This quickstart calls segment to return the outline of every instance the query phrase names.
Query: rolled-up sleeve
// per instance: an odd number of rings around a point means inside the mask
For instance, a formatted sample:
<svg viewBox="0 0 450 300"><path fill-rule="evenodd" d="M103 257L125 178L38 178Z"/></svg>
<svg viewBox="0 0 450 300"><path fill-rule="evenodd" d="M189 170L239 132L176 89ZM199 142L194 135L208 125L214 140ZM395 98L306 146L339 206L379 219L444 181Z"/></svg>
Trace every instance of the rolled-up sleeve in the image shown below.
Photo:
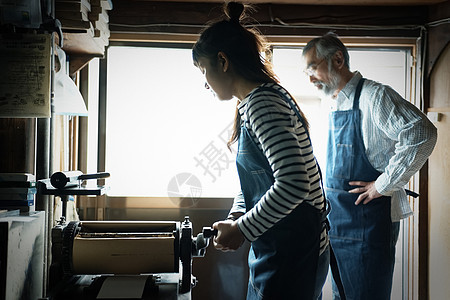
<svg viewBox="0 0 450 300"><path fill-rule="evenodd" d="M376 122L376 126L395 142L394 154L390 159L382 174L377 179L375 183L375 187L380 194L389 195L393 192L403 188L414 174L422 167L434 149L437 139L437 129L427 117L419 109L409 102L405 100L397 93L388 86L383 86L377 92L372 112L372 117Z"/></svg>

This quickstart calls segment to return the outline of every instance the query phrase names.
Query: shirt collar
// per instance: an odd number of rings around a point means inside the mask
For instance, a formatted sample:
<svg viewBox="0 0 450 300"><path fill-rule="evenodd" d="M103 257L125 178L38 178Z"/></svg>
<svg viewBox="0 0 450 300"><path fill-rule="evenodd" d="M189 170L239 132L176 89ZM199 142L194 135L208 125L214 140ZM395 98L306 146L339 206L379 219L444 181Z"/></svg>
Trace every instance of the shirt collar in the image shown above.
<svg viewBox="0 0 450 300"><path fill-rule="evenodd" d="M244 108L250 98L251 95L258 89L265 86L275 85L272 83L264 83L259 86L254 88L243 100L238 103L237 107L242 117L244 110L241 108Z"/></svg>
<svg viewBox="0 0 450 300"><path fill-rule="evenodd" d="M356 87L359 81L362 77L361 73L359 71L355 71L354 74L354 75L351 79L339 93L338 95L338 99L342 97L346 97L345 98L350 100L353 99L355 93Z"/></svg>

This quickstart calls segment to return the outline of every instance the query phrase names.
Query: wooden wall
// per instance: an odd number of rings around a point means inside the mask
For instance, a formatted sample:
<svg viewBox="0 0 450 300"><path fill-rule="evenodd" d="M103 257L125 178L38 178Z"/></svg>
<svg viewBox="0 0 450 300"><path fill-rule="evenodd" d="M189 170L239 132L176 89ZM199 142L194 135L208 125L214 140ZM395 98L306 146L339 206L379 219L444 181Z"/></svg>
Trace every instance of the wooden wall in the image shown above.
<svg viewBox="0 0 450 300"><path fill-rule="evenodd" d="M438 113L440 120L434 124L438 129L438 141L435 149L429 160L429 200L428 205L429 227L429 242L428 246L429 252L428 256L429 266L429 299L448 299L450 292L449 277L450 279L450 67L450 44L446 48L436 63L431 76L430 95L430 104L429 112Z"/></svg>
<svg viewBox="0 0 450 300"><path fill-rule="evenodd" d="M425 211L427 217L426 224L419 225L427 228L426 244L422 244L420 251L425 254L428 265L426 272L427 292L422 299L448 299L450 292L449 280L450 276L450 160L450 50L450 25L448 21L443 24L428 27L427 60L426 68L427 72L425 88L425 99L428 104L428 113L438 114L439 120L433 122L438 130L438 139L435 149L429 159L428 166L428 204L421 206L422 216ZM431 24L439 20L448 20L450 12L450 0L440 5L431 7L429 11L429 20Z"/></svg>

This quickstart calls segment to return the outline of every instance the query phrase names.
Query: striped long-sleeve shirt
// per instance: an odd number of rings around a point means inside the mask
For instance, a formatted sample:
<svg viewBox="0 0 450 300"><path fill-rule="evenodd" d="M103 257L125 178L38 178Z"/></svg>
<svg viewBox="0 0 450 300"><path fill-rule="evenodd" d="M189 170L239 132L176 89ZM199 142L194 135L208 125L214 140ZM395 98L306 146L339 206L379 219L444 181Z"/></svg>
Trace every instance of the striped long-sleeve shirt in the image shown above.
<svg viewBox="0 0 450 300"><path fill-rule="evenodd" d="M243 124L248 130L255 142L267 158L273 172L274 183L253 208L246 213L244 200L241 192L235 199L230 213L239 212L245 213L238 221L239 228L247 240L253 241L281 220L300 204L305 202L322 212L325 207L325 203L321 187L321 182L318 168L307 132L290 105L278 94L269 90L262 90L258 87L239 103L238 108ZM294 101L290 96L279 84L265 83L261 87L277 89L286 95L289 100ZM329 243L325 227L321 234L321 253Z"/></svg>
<svg viewBox="0 0 450 300"><path fill-rule="evenodd" d="M419 109L404 99L390 87L374 81L366 79L362 88L359 105L361 113L361 130L367 157L369 161L375 169L382 173L375 182L375 187L379 193L391 197L391 215L392 221L398 221L411 215L412 213L404 188L410 179L423 165L433 150L437 140L437 129ZM358 82L362 76L358 71L339 93L336 100L336 110L348 110L352 109L355 90Z"/></svg>

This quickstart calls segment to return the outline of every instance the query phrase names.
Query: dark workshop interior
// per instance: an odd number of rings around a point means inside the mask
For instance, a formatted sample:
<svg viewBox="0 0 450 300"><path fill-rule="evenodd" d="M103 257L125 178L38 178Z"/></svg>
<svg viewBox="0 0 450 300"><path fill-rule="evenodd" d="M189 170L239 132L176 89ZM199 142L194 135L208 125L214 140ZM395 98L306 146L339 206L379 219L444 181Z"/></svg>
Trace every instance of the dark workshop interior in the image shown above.
<svg viewBox="0 0 450 300"><path fill-rule="evenodd" d="M248 274L247 258L250 242L234 252L219 252L211 245L209 228L215 222L226 218L237 190L234 155L227 150L228 130L234 114L234 103L219 106L204 88L201 75L192 63L191 49L205 25L222 17L223 0L0 0L0 244L0 300L143 299L242 300L246 298ZM397 251L392 300L446 300L450 292L450 184L450 0L250 0L243 3L253 4L252 23L270 42L275 69L305 105L305 112L321 113L321 100L301 86L301 51L308 41L333 30L351 51L355 67L399 87L405 97L429 117L438 130L438 139L434 151L420 171L412 177L408 187L421 195L417 198L408 197L414 214L403 221ZM111 255L114 239L127 255ZM330 283L327 279L323 299L331 299ZM141 274L121 277L122 281L114 281L114 274ZM311 123L313 129L325 124L318 118ZM112 291L129 290L130 294L120 296ZM29 191L24 194L12 194L15 188ZM10 198L3 196L2 188L9 189ZM215 110L214 114L205 117L206 109Z"/></svg>

